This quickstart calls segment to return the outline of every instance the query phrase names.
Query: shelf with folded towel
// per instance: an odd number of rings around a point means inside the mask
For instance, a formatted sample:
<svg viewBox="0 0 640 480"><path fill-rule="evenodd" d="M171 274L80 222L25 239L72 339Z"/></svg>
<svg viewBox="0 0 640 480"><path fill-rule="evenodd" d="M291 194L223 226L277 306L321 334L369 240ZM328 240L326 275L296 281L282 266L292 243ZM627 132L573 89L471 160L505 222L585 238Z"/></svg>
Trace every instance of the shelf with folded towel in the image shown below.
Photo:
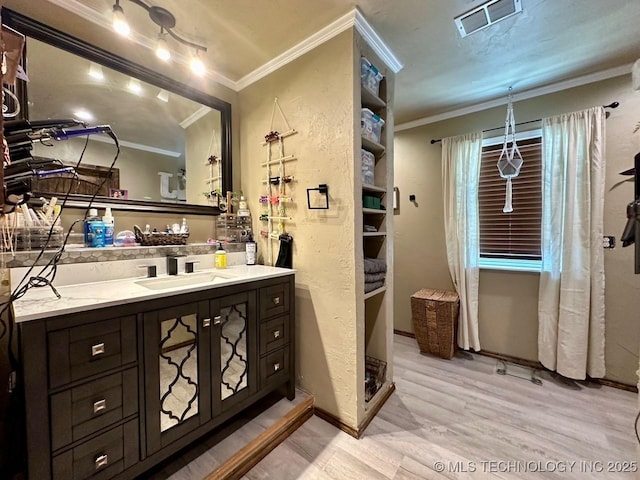
<svg viewBox="0 0 640 480"><path fill-rule="evenodd" d="M386 286L382 286L382 287L376 289L372 291L368 292L364 294L364 299L366 300L373 297L378 295L386 291Z"/></svg>
<svg viewBox="0 0 640 480"><path fill-rule="evenodd" d="M386 236L386 232L363 232L363 237L384 237Z"/></svg>
<svg viewBox="0 0 640 480"><path fill-rule="evenodd" d="M379 209L363 208L362 211L365 214L385 214L386 212L386 210Z"/></svg>
<svg viewBox="0 0 640 480"><path fill-rule="evenodd" d="M363 184L362 186L362 190L365 191L380 193L385 193L385 195L387 191L386 188L380 187L375 185L367 184Z"/></svg>

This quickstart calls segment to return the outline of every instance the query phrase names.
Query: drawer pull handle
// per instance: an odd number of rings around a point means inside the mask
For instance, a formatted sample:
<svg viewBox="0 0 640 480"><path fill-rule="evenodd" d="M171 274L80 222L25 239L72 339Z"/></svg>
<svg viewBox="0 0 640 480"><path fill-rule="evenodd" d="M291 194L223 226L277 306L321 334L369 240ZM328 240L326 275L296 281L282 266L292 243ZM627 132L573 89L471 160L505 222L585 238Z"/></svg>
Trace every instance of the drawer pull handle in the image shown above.
<svg viewBox="0 0 640 480"><path fill-rule="evenodd" d="M93 410L94 414L98 414L100 412L104 410L106 410L106 399L102 399L95 402L94 402L93 406Z"/></svg>
<svg viewBox="0 0 640 480"><path fill-rule="evenodd" d="M210 318L206 318L204 319L203 320L203 328L210 327L211 321L211 319Z"/></svg>
<svg viewBox="0 0 640 480"><path fill-rule="evenodd" d="M272 300L273 304L275 305L279 305L280 303L280 298L278 295L277 297L273 297Z"/></svg>
<svg viewBox="0 0 640 480"><path fill-rule="evenodd" d="M108 456L105 452L104 454L98 455L95 459L95 469L98 470L103 467L105 467L108 463Z"/></svg>
<svg viewBox="0 0 640 480"><path fill-rule="evenodd" d="M105 353L105 345L104 343L100 343L98 344L92 345L91 350L92 357L97 357L95 356L101 355Z"/></svg>
<svg viewBox="0 0 640 480"><path fill-rule="evenodd" d="M214 325L220 325L222 317L219 315L214 317Z"/></svg>
<svg viewBox="0 0 640 480"><path fill-rule="evenodd" d="M276 372L280 370L281 368L281 364L278 362L273 365L274 372Z"/></svg>
<svg viewBox="0 0 640 480"><path fill-rule="evenodd" d="M275 330L274 332L273 330L273 335L275 339L279 338L280 336L280 330Z"/></svg>

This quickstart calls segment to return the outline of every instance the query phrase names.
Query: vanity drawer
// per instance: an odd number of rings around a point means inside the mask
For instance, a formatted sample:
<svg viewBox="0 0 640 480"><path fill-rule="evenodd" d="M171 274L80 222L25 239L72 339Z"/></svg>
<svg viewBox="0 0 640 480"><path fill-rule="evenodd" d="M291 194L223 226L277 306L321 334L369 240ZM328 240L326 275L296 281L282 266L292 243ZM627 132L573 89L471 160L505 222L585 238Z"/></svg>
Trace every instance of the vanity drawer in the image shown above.
<svg viewBox="0 0 640 480"><path fill-rule="evenodd" d="M289 315L285 315L260 323L260 356L282 347L289 343Z"/></svg>
<svg viewBox="0 0 640 480"><path fill-rule="evenodd" d="M61 454L55 456L52 460L52 480L105 480L113 477L138 461L138 420L132 420Z"/></svg>
<svg viewBox="0 0 640 480"><path fill-rule="evenodd" d="M289 347L285 347L269 354L260 359L260 388L265 388L272 385L284 382L288 379L289 371Z"/></svg>
<svg viewBox="0 0 640 480"><path fill-rule="evenodd" d="M290 284L288 282L261 288L259 296L260 298L259 304L260 320L265 319L276 315L280 315L289 311L289 294Z"/></svg>
<svg viewBox="0 0 640 480"><path fill-rule="evenodd" d="M135 316L107 320L61 330L50 332L48 336L49 366L49 380L51 389L136 361L136 327Z"/></svg>
<svg viewBox="0 0 640 480"><path fill-rule="evenodd" d="M137 368L131 368L122 372L110 375L64 391L51 396L50 403L52 450L55 451L69 444L109 426L137 412L138 400Z"/></svg>

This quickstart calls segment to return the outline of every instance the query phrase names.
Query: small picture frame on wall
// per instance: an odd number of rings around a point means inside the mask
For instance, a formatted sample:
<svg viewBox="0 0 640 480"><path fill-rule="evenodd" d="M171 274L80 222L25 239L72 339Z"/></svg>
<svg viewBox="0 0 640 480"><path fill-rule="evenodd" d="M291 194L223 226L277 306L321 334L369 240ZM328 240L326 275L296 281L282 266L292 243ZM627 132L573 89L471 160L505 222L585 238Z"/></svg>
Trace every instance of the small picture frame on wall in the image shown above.
<svg viewBox="0 0 640 480"><path fill-rule="evenodd" d="M128 199L128 190L120 189L116 189L110 188L109 191L109 197L111 198L124 199Z"/></svg>

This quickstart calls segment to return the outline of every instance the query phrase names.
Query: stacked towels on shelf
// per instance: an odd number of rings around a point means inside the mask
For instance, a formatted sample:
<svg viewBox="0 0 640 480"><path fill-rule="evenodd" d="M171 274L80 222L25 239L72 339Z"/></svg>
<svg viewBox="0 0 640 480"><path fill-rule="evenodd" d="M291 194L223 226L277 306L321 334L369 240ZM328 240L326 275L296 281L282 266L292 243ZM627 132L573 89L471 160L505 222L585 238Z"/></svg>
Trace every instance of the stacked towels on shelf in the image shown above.
<svg viewBox="0 0 640 480"><path fill-rule="evenodd" d="M371 258L364 258L364 286L365 294L369 292L384 286L387 266L385 259Z"/></svg>

